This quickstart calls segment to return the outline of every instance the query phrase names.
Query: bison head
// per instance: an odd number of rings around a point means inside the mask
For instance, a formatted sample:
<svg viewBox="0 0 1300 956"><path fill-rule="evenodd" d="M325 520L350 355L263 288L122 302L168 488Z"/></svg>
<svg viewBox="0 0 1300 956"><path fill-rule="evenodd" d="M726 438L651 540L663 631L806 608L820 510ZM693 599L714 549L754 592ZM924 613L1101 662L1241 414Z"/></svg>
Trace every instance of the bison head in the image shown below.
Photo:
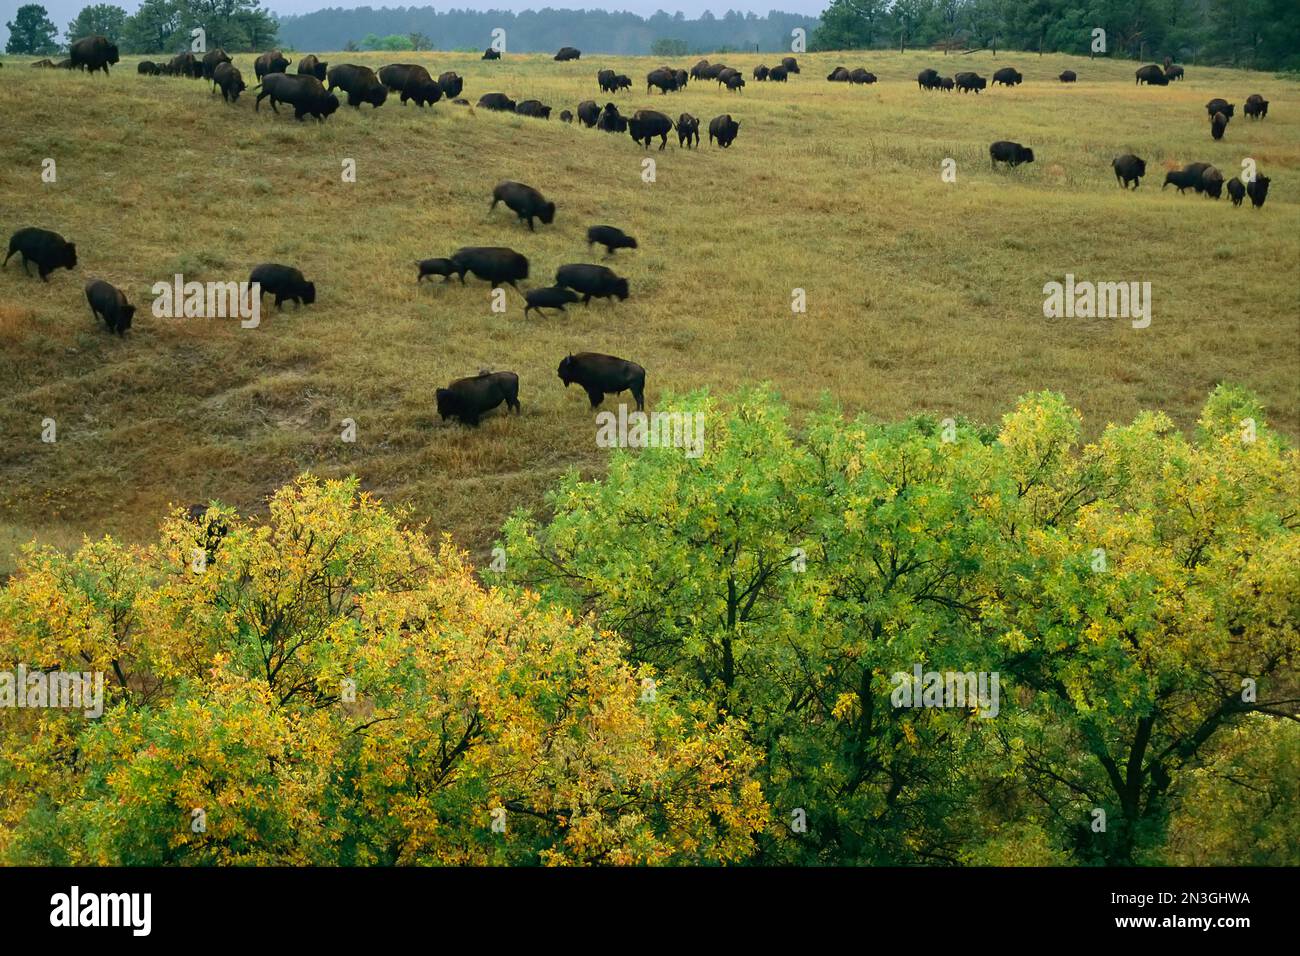
<svg viewBox="0 0 1300 956"><path fill-rule="evenodd" d="M445 421L449 417L458 413L458 405L455 394L451 390L439 387L436 391L435 396L437 411L441 419Z"/></svg>
<svg viewBox="0 0 1300 956"><path fill-rule="evenodd" d="M629 292L628 279L620 277L616 281L613 286L614 293L620 301L628 299Z"/></svg>
<svg viewBox="0 0 1300 956"><path fill-rule="evenodd" d="M304 282L302 289L302 300L304 304L313 304L316 299L316 289L313 282Z"/></svg>
<svg viewBox="0 0 1300 956"><path fill-rule="evenodd" d="M325 96L323 113L327 116L331 115L339 109L340 101L334 93L330 93Z"/></svg>
<svg viewBox="0 0 1300 956"><path fill-rule="evenodd" d="M69 269L74 268L77 264L76 250L74 243L66 243L63 250L63 255L62 266Z"/></svg>
<svg viewBox="0 0 1300 956"><path fill-rule="evenodd" d="M1034 162L1034 154L1032 148L1021 147L1018 151L1018 159L1020 163L1030 163Z"/></svg>
<svg viewBox="0 0 1300 956"><path fill-rule="evenodd" d="M133 318L136 308L134 305L125 305L119 312L119 317L116 331L121 336L131 327Z"/></svg>
<svg viewBox="0 0 1300 956"><path fill-rule="evenodd" d="M539 213L539 217L544 224L550 224L553 222L556 209L555 202L547 202L541 209Z"/></svg>
<svg viewBox="0 0 1300 956"><path fill-rule="evenodd" d="M564 384L566 388L573 381L573 377L571 373L573 362L573 357L570 355L561 360L557 370L558 376Z"/></svg>

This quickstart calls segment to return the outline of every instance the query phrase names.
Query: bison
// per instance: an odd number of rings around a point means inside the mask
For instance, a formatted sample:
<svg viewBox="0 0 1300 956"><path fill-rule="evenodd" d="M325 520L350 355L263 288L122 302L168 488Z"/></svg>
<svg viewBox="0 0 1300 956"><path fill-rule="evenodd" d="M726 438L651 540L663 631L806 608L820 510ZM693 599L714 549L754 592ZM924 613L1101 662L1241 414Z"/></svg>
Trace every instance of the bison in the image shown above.
<svg viewBox="0 0 1300 956"><path fill-rule="evenodd" d="M115 333L122 337L131 326L136 306L129 304L124 293L104 280L92 280L85 285L85 294L93 317L104 321L110 333Z"/></svg>
<svg viewBox="0 0 1300 956"><path fill-rule="evenodd" d="M357 109L364 103L368 103L376 109L385 103L389 92L387 87L370 67L351 64L340 64L328 70L328 89L332 91L337 88L343 90L347 95L347 105Z"/></svg>
<svg viewBox="0 0 1300 956"><path fill-rule="evenodd" d="M782 66L778 66L773 68L769 71L768 78L768 82L776 82L780 83L787 82L788 78L788 71L786 67Z"/></svg>
<svg viewBox="0 0 1300 956"><path fill-rule="evenodd" d="M283 73L273 73L264 78L255 102L255 112L259 109L262 98L269 97L273 111L278 113L277 102L284 102L294 107L295 119L301 122L308 113L321 122L338 110L339 99L332 93L327 92L321 82L313 76L302 76Z"/></svg>
<svg viewBox="0 0 1300 956"><path fill-rule="evenodd" d="M587 240L589 248L594 244L601 244L606 247L607 255L612 255L616 249L634 249L638 248L637 240L615 227L607 225L597 225L589 228L587 232Z"/></svg>
<svg viewBox="0 0 1300 956"><path fill-rule="evenodd" d="M1144 83L1151 85L1167 86L1170 80L1159 65L1147 65L1138 69L1135 73L1135 85L1140 85Z"/></svg>
<svg viewBox="0 0 1300 956"><path fill-rule="evenodd" d="M1144 160L1132 154L1124 154L1113 159L1112 164L1118 184L1123 188L1127 188L1130 182L1134 189L1138 188L1141 178L1146 172L1146 165Z"/></svg>
<svg viewBox="0 0 1300 956"><path fill-rule="evenodd" d="M516 105L516 114L535 118L548 119L553 107L541 103L540 101L534 99L522 101Z"/></svg>
<svg viewBox="0 0 1300 956"><path fill-rule="evenodd" d="M1246 189L1243 183L1238 178L1234 177L1225 184L1233 206L1237 207L1241 206L1246 194Z"/></svg>
<svg viewBox="0 0 1300 956"><path fill-rule="evenodd" d="M754 68L752 75L755 80L760 82L764 82L768 80L770 72L769 66L763 65L759 65Z"/></svg>
<svg viewBox="0 0 1300 956"><path fill-rule="evenodd" d="M620 114L616 106L612 103L607 103L597 119L596 128L609 133L621 133L628 130L628 120Z"/></svg>
<svg viewBox="0 0 1300 956"><path fill-rule="evenodd" d="M1215 98L1206 103L1207 115L1212 118L1216 113L1221 113L1230 118L1234 116L1235 110L1235 106L1220 98Z"/></svg>
<svg viewBox="0 0 1300 956"><path fill-rule="evenodd" d="M859 85L867 85L877 83L877 76L863 68L856 68L850 73L848 83Z"/></svg>
<svg viewBox="0 0 1300 956"><path fill-rule="evenodd" d="M826 79L831 82L848 82L850 74L849 70L843 66L839 66L834 69L827 75Z"/></svg>
<svg viewBox="0 0 1300 956"><path fill-rule="evenodd" d="M1267 114L1269 102L1265 100L1258 94L1252 94L1245 99L1244 110L1245 115L1251 118L1258 119L1264 118Z"/></svg>
<svg viewBox="0 0 1300 956"><path fill-rule="evenodd" d="M568 61L579 60L581 55L580 50L569 46L561 47L554 57L554 61Z"/></svg>
<svg viewBox="0 0 1300 956"><path fill-rule="evenodd" d="M223 101L233 103L237 101L240 94L246 89L246 85L239 70L229 62L224 62L217 65L213 75L214 91L219 88L222 94Z"/></svg>
<svg viewBox="0 0 1300 956"><path fill-rule="evenodd" d="M503 181L494 188L489 213L493 211L498 202L504 202L507 207L515 212L521 222L527 220L530 231L535 231L534 220L536 218L549 225L553 222L556 208L554 202L547 202L539 191L528 185L511 181Z"/></svg>
<svg viewBox="0 0 1300 956"><path fill-rule="evenodd" d="M954 80L956 88L964 93L973 91L978 95L979 91L986 88L987 83L986 79L973 72L960 72L955 75Z"/></svg>
<svg viewBox="0 0 1300 956"><path fill-rule="evenodd" d="M566 264L557 269L555 282L557 286L567 287L582 295L583 304L588 306L592 298L604 298L617 297L620 301L628 298L629 292L628 279L618 276L611 270L604 266L592 264Z"/></svg>
<svg viewBox="0 0 1300 956"><path fill-rule="evenodd" d="M201 67L203 79L213 80L218 66L223 63L231 63L231 57L222 49L218 48L207 53L201 58ZM325 79L322 73L319 79Z"/></svg>
<svg viewBox="0 0 1300 956"><path fill-rule="evenodd" d="M320 61L314 54L309 54L299 59L297 70L298 75L312 75L323 82L327 79L328 71L328 62Z"/></svg>
<svg viewBox="0 0 1300 956"><path fill-rule="evenodd" d="M514 112L516 106L516 102L503 93L494 92L482 95L477 103L478 107L494 111Z"/></svg>
<svg viewBox="0 0 1300 956"><path fill-rule="evenodd" d="M1032 149L1025 147L1018 143L1007 141L998 141L990 144L989 151L991 159L991 165L995 167L998 162L1003 162L1012 167L1035 161Z"/></svg>
<svg viewBox="0 0 1300 956"><path fill-rule="evenodd" d="M640 411L644 408L645 369L638 364L616 357L599 353L583 352L576 355L570 353L560 363L556 372L566 388L573 383L579 384L586 392L592 408L599 407L606 394L618 394L630 390Z"/></svg>
<svg viewBox="0 0 1300 956"><path fill-rule="evenodd" d="M1185 74L1184 68L1179 65L1171 65L1165 66L1165 76L1168 81L1176 81L1184 78Z"/></svg>
<svg viewBox="0 0 1300 956"><path fill-rule="evenodd" d="M1005 67L998 70L993 74L992 83L996 84L1000 83L1006 86L1014 86L1023 82L1023 76L1016 69L1009 67Z"/></svg>
<svg viewBox="0 0 1300 956"><path fill-rule="evenodd" d="M560 121L566 123L572 123L574 116L573 112L571 110L565 109L560 112L559 117Z"/></svg>
<svg viewBox="0 0 1300 956"><path fill-rule="evenodd" d="M688 113L681 113L675 127L679 138L679 148L683 146L691 149L699 145L699 119Z"/></svg>
<svg viewBox="0 0 1300 956"><path fill-rule="evenodd" d="M931 68L926 68L919 72L917 78L918 88L922 90L930 90L939 88L940 82L940 74L935 70Z"/></svg>
<svg viewBox="0 0 1300 956"><path fill-rule="evenodd" d="M502 247L464 247L453 253L451 259L463 285L466 272L495 286L507 284L518 290L517 281L528 278L529 267L527 258L511 249Z"/></svg>
<svg viewBox="0 0 1300 956"><path fill-rule="evenodd" d="M787 56L782 58L781 65L790 74L800 74L800 69L796 59L792 56Z"/></svg>
<svg viewBox="0 0 1300 956"><path fill-rule="evenodd" d="M1211 120L1211 133L1214 140L1221 140L1228 123L1228 118L1223 112L1216 112Z"/></svg>
<svg viewBox="0 0 1300 956"><path fill-rule="evenodd" d="M528 290L524 295L526 303L524 311L525 319L528 315L529 311L534 309L544 314L543 309L557 309L561 311L566 311L564 306L578 301L578 294L567 288L554 286Z"/></svg>
<svg viewBox="0 0 1300 956"><path fill-rule="evenodd" d="M22 257L24 273L29 275L28 262L36 262L41 280L47 282L49 273L58 268L73 269L77 264L75 244L68 242L55 232L35 227L18 229L11 237L7 254L1 266L7 266L10 257L17 253Z"/></svg>
<svg viewBox="0 0 1300 956"><path fill-rule="evenodd" d="M500 52L492 48L487 48L482 55L481 60L500 60Z"/></svg>
<svg viewBox="0 0 1300 956"><path fill-rule="evenodd" d="M628 132L635 141L643 144L648 149L653 138L658 136L661 140L660 152L666 147L668 134L673 130L673 125L671 120L667 115L655 110L639 110L628 120Z"/></svg>
<svg viewBox="0 0 1300 956"><path fill-rule="evenodd" d="M1077 74L1071 70L1065 70L1058 77L1059 81L1063 83L1074 83L1077 79Z"/></svg>
<svg viewBox="0 0 1300 956"><path fill-rule="evenodd" d="M109 75L109 65L119 63L118 46L100 34L76 40L69 48L71 67L84 70L92 74L102 69L106 76Z"/></svg>
<svg viewBox="0 0 1300 956"><path fill-rule="evenodd" d="M652 88L659 88L664 95L678 89L678 78L676 72L664 67L650 71L646 76L648 94Z"/></svg>
<svg viewBox="0 0 1300 956"><path fill-rule="evenodd" d="M435 398L438 413L444 422L451 417L459 419L465 426L476 427L483 414L498 407L504 402L508 409L520 414L520 404L518 400L518 374L508 371L482 372L476 376L462 378L451 382L447 388L436 389Z"/></svg>
<svg viewBox="0 0 1300 956"><path fill-rule="evenodd" d="M259 288L258 302L268 293L274 295L276 309L282 311L283 301L293 301L300 307L314 303L316 299L316 289L314 283L306 281L301 271L293 267L271 263L263 263L254 267L250 274L249 281L250 285L257 284Z"/></svg>
<svg viewBox="0 0 1300 956"><path fill-rule="evenodd" d="M439 75L437 82L442 92L443 96L449 99L453 99L459 96L463 90L464 81L455 71L446 71Z"/></svg>
<svg viewBox="0 0 1300 956"><path fill-rule="evenodd" d="M592 100L586 100L578 104L576 112L578 121L589 128L595 127L601 114L601 108Z"/></svg>
<svg viewBox="0 0 1300 956"><path fill-rule="evenodd" d="M444 282L449 281L451 275L457 272L457 267L450 258L431 258L417 261L417 284L425 278L431 276L442 276Z"/></svg>
<svg viewBox="0 0 1300 956"><path fill-rule="evenodd" d="M267 75L285 73L291 62L278 49L265 52L258 56L255 61L255 74L258 80L262 81Z"/></svg>
<svg viewBox="0 0 1300 956"><path fill-rule="evenodd" d="M431 76L425 67L413 64L393 64L382 67L378 72L378 77L391 92L399 94L403 106L411 99L420 107L438 102L442 97L442 88Z"/></svg>
<svg viewBox="0 0 1300 956"><path fill-rule="evenodd" d="M1253 180L1246 185L1246 191L1252 203L1252 207L1256 209L1262 208L1266 199L1269 187L1270 181L1269 177L1257 174Z"/></svg>
<svg viewBox="0 0 1300 956"><path fill-rule="evenodd" d="M147 60L143 60L138 64L137 69L138 74L143 75L159 75L161 72L161 67L153 61Z"/></svg>
<svg viewBox="0 0 1300 956"><path fill-rule="evenodd" d="M734 121L729 114L723 114L711 120L709 128L709 137L711 145L716 140L720 148L728 148L734 141L738 133L739 121Z"/></svg>
<svg viewBox="0 0 1300 956"><path fill-rule="evenodd" d="M1186 188L1193 188L1198 193L1203 191L1202 181L1202 175L1205 170L1211 168L1209 163L1192 163L1179 170L1167 171L1165 180L1162 185L1162 189L1171 184L1175 185L1180 194L1184 192Z"/></svg>

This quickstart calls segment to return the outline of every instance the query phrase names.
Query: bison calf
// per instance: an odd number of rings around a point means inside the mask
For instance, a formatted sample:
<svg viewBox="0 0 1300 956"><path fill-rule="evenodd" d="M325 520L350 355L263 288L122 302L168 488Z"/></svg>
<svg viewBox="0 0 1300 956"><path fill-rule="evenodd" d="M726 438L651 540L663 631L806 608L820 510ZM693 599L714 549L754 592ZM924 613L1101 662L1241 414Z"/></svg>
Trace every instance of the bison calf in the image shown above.
<svg viewBox="0 0 1300 956"><path fill-rule="evenodd" d="M1113 159L1112 164L1118 183L1125 189L1131 182L1135 190L1140 184L1140 178L1146 174L1146 166L1145 161L1133 154L1126 154Z"/></svg>
<svg viewBox="0 0 1300 956"><path fill-rule="evenodd" d="M528 290L525 294L526 303L523 316L527 317L530 310L535 309L541 312L545 309L557 309L565 312L565 305L578 301L578 295L570 289L559 286L548 287Z"/></svg>
<svg viewBox="0 0 1300 956"><path fill-rule="evenodd" d="M444 282L449 280L451 275L457 272L456 265L448 258L431 258L417 262L418 273L417 278L417 283L429 276L444 276Z"/></svg>
<svg viewBox="0 0 1300 956"><path fill-rule="evenodd" d="M592 264L566 264L557 269L555 285L570 287L582 295L583 304L588 306L592 298L605 298L616 297L621 301L627 299L629 294L628 279L618 276L611 270L604 266Z"/></svg>
<svg viewBox="0 0 1300 956"><path fill-rule="evenodd" d="M623 248L630 249L638 248L637 240L615 227L607 225L597 225L589 228L587 232L587 241L589 246L599 243L606 247L607 255L612 255L615 250Z"/></svg>
<svg viewBox="0 0 1300 956"><path fill-rule="evenodd" d="M104 280L92 280L85 285L85 294L93 316L103 319L109 331L122 337L131 326L136 307L128 303L125 294Z"/></svg>

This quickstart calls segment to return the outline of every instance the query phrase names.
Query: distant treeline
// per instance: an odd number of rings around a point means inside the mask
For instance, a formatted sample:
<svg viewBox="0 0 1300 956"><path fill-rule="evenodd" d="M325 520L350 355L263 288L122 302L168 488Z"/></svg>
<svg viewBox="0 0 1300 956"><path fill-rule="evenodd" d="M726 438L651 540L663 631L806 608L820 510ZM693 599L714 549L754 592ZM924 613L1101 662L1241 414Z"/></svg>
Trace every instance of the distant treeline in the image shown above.
<svg viewBox="0 0 1300 956"><path fill-rule="evenodd" d="M490 45L494 28L506 30L506 52L553 52L568 44L584 51L631 55L658 53L669 55L758 49L764 51L790 50L791 32L801 26L810 38L819 24L818 18L773 11L763 17L731 11L718 18L706 11L698 20L660 12L647 19L631 13L596 10L547 9L525 12L454 10L440 12L428 7L329 9L298 16L279 17L279 39L284 45L303 50L334 50L372 47L392 37L416 37L418 46L439 50L482 50Z"/></svg>
<svg viewBox="0 0 1300 956"><path fill-rule="evenodd" d="M830 0L813 43L814 49L913 48L942 47L960 51L982 48L1089 54L1159 60L1167 56L1177 61L1276 70L1300 70L1300 3L1295 0ZM1097 29L1104 31L1104 50L1093 49Z"/></svg>

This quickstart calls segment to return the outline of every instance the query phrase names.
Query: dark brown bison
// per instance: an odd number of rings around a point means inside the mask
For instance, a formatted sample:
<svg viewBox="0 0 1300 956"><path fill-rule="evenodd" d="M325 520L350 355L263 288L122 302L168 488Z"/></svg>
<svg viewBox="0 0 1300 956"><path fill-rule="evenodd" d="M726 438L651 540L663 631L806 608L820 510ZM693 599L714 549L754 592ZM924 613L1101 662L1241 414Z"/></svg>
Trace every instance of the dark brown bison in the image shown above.
<svg viewBox="0 0 1300 956"><path fill-rule="evenodd" d="M255 61L255 77L260 81L267 75L285 73L292 61L287 58L278 49L265 52L257 57Z"/></svg>
<svg viewBox="0 0 1300 956"><path fill-rule="evenodd" d="M567 288L555 286L529 290L524 294L526 305L523 313L526 319L530 310L536 310L544 314L544 309L557 309L561 311L566 311L565 306L578 301L578 294Z"/></svg>
<svg viewBox="0 0 1300 956"><path fill-rule="evenodd" d="M1077 74L1071 70L1065 70L1058 77L1059 81L1063 83L1073 83L1077 81Z"/></svg>
<svg viewBox="0 0 1300 956"><path fill-rule="evenodd" d="M1258 209L1264 205L1268 192L1270 181L1269 177L1257 174L1253 180L1245 186L1247 194L1251 200L1253 208Z"/></svg>
<svg viewBox="0 0 1300 956"><path fill-rule="evenodd" d="M684 146L691 149L699 145L699 119L688 113L681 113L676 125L676 131L679 137L679 147Z"/></svg>
<svg viewBox="0 0 1300 956"><path fill-rule="evenodd" d="M321 82L313 76L292 75L284 73L275 73L265 76L255 102L255 111L259 111L261 99L269 97L273 111L278 113L277 102L284 102L294 107L295 120L302 121L305 115L310 115L321 122L338 110L339 104L337 96L327 91Z"/></svg>
<svg viewBox="0 0 1300 956"><path fill-rule="evenodd" d="M600 116L601 112L601 108L592 100L587 100L579 103L576 110L578 121L589 128L595 127Z"/></svg>
<svg viewBox="0 0 1300 956"><path fill-rule="evenodd" d="M827 76L827 80L831 82L848 82L850 71L842 65L832 70Z"/></svg>
<svg viewBox="0 0 1300 956"><path fill-rule="evenodd" d="M220 89L224 101L232 103L236 102L242 92L246 89L246 85L239 70L229 62L224 62L217 65L213 75L214 91Z"/></svg>
<svg viewBox="0 0 1300 956"><path fill-rule="evenodd" d="M556 271L555 285L570 288L582 296L583 304L589 306L591 298L606 298L617 297L620 301L627 299L629 292L628 279L618 276L611 270L604 266L592 264L565 264Z"/></svg>
<svg viewBox="0 0 1300 956"><path fill-rule="evenodd" d="M954 80L956 89L964 93L973 92L978 95L979 91L986 88L987 83L986 79L973 72L960 72L955 75Z"/></svg>
<svg viewBox="0 0 1300 956"><path fill-rule="evenodd" d="M493 211L498 202L504 202L507 207L515 212L521 222L526 220L531 231L535 231L534 219L540 219L545 225L553 222L556 209L554 202L548 202L539 191L528 185L511 181L503 181L494 188L489 213Z"/></svg>
<svg viewBox="0 0 1300 956"><path fill-rule="evenodd" d="M1165 75L1167 80L1172 82L1178 80L1183 79L1185 75L1184 67L1172 64L1165 67Z"/></svg>
<svg viewBox="0 0 1300 956"><path fill-rule="evenodd" d="M1006 67L996 70L992 77L992 84L1001 84L1007 86L1014 86L1023 82L1023 76L1016 69L1009 67Z"/></svg>
<svg viewBox="0 0 1300 956"><path fill-rule="evenodd" d="M1214 140L1221 140L1225 131L1229 121L1227 116L1222 111L1214 114L1211 120L1211 133Z"/></svg>
<svg viewBox="0 0 1300 956"><path fill-rule="evenodd" d="M1187 188L1192 188L1198 193L1203 191L1202 178L1204 171L1212 167L1207 163L1192 163L1179 170L1168 170L1161 190L1172 183L1181 195Z"/></svg>
<svg viewBox="0 0 1300 956"><path fill-rule="evenodd" d="M328 62L320 61L314 54L309 54L298 60L297 73L301 75L312 75L323 82L327 79L328 71Z"/></svg>
<svg viewBox="0 0 1300 956"><path fill-rule="evenodd" d="M78 39L69 46L69 56L72 68L82 69L92 74L102 69L106 76L109 74L109 65L119 63L118 47L101 34Z"/></svg>
<svg viewBox="0 0 1300 956"><path fill-rule="evenodd" d="M7 266L10 257L17 253L22 257L24 273L29 275L28 262L36 262L41 280L48 282L49 273L58 268L73 269L77 264L75 244L68 242L55 232L35 227L18 229L11 237L7 254L1 266Z"/></svg>
<svg viewBox="0 0 1300 956"><path fill-rule="evenodd" d="M559 117L560 121L566 123L572 123L574 116L573 112L571 110L565 109L560 112Z"/></svg>
<svg viewBox="0 0 1300 956"><path fill-rule="evenodd" d="M483 372L476 376L463 378L454 381L446 388L436 389L435 398L438 413L444 421L454 416L467 426L477 426L482 415L505 403L508 409L520 414L520 404L518 400L518 374L508 371Z"/></svg>
<svg viewBox="0 0 1300 956"><path fill-rule="evenodd" d="M579 60L581 55L580 50L571 46L566 46L561 48L555 55L553 60L560 61L566 61Z"/></svg>
<svg viewBox="0 0 1300 956"><path fill-rule="evenodd" d="M463 247L450 256L463 285L467 272L495 286L507 284L518 290L517 282L528 277L529 267L527 258L511 249L502 247Z"/></svg>
<svg viewBox="0 0 1300 956"><path fill-rule="evenodd" d="M1245 115L1251 118L1260 119L1264 118L1267 114L1269 103L1258 94L1252 94L1245 99L1244 110Z"/></svg>
<svg viewBox="0 0 1300 956"><path fill-rule="evenodd" d="M301 271L293 267L271 263L263 263L254 267L250 274L249 283L259 285L259 299L268 294L274 295L276 310L282 310L283 301L294 301L299 307L314 303L316 299L316 289L314 283L306 281Z"/></svg>
<svg viewBox="0 0 1300 956"><path fill-rule="evenodd" d="M924 90L931 90L939 88L940 74L935 70L931 68L926 68L918 73L917 80L919 89Z"/></svg>
<svg viewBox="0 0 1300 956"><path fill-rule="evenodd" d="M516 109L516 114L535 118L548 119L552 110L551 106L545 105L537 100L533 99L523 101L517 104Z"/></svg>
<svg viewBox="0 0 1300 956"><path fill-rule="evenodd" d="M800 74L800 69L795 57L791 56L787 56L782 58L781 64L789 74Z"/></svg>
<svg viewBox="0 0 1300 956"><path fill-rule="evenodd" d="M368 103L377 109L386 102L389 90L370 67L351 64L339 64L329 70L327 87L331 91L341 89L346 93L348 105L358 110L363 103Z"/></svg>
<svg viewBox="0 0 1300 956"><path fill-rule="evenodd" d="M1140 184L1140 179L1146 174L1146 165L1144 160L1132 154L1124 154L1113 159L1112 164L1118 184L1125 189L1131 182L1135 190Z"/></svg>
<svg viewBox="0 0 1300 956"><path fill-rule="evenodd" d="M599 87L602 92L612 93L616 92L615 81L617 75L613 69L600 69L597 74L597 78Z"/></svg>
<svg viewBox="0 0 1300 956"><path fill-rule="evenodd" d="M509 98L506 94L494 92L485 94L481 96L477 104L478 107L495 111L500 111L513 112L516 105L515 101Z"/></svg>
<svg viewBox="0 0 1300 956"><path fill-rule="evenodd" d="M222 49L219 48L208 52L201 58L201 66L203 78L210 80L214 78L216 68L222 63L228 63L232 62L228 54ZM323 74L320 78L324 78Z"/></svg>
<svg viewBox="0 0 1300 956"><path fill-rule="evenodd" d="M1140 85L1144 83L1151 85L1167 86L1170 80L1159 65L1147 65L1138 69L1135 73L1135 85Z"/></svg>
<svg viewBox="0 0 1300 956"><path fill-rule="evenodd" d="M1230 118L1234 116L1235 110L1235 106L1220 98L1215 98L1206 103L1207 115L1212 118L1216 113L1221 113Z"/></svg>
<svg viewBox="0 0 1300 956"><path fill-rule="evenodd" d="M877 83L877 76L863 68L856 68L850 73L848 83L860 85L867 85Z"/></svg>
<svg viewBox="0 0 1300 956"><path fill-rule="evenodd" d="M559 364L557 373L566 388L571 384L577 383L586 391L592 408L599 407L606 394L618 394L630 390L640 411L644 408L645 369L638 364L616 357L599 353L584 352L566 356Z"/></svg>
<svg viewBox="0 0 1300 956"><path fill-rule="evenodd" d="M159 75L161 72L161 67L153 61L147 60L143 60L138 64L137 69L138 74L143 75Z"/></svg>
<svg viewBox="0 0 1300 956"><path fill-rule="evenodd" d="M708 59L702 59L693 66L689 72L691 78L696 80L703 78L704 73L710 65Z"/></svg>
<svg viewBox="0 0 1300 956"><path fill-rule="evenodd" d="M728 91L739 92L746 84L745 80L739 73L728 77L724 83Z"/></svg>
<svg viewBox="0 0 1300 956"><path fill-rule="evenodd" d="M122 337L131 326L136 307L129 303L124 293L104 280L92 280L85 285L85 294L93 316L104 321L110 333L115 333Z"/></svg>
<svg viewBox="0 0 1300 956"><path fill-rule="evenodd" d="M450 277L457 272L456 264L447 258L431 258L417 261L417 284L426 277L435 275L442 276L444 282L449 281Z"/></svg>
<svg viewBox="0 0 1300 956"><path fill-rule="evenodd" d="M1013 167L1034 161L1033 150L1011 141L997 141L990 145L989 150L991 165L995 167L998 162L1003 162Z"/></svg>
<svg viewBox="0 0 1300 956"><path fill-rule="evenodd" d="M437 82L444 96L449 99L453 99L461 94L463 90L464 81L455 71L446 71L439 75Z"/></svg>
<svg viewBox="0 0 1300 956"><path fill-rule="evenodd" d="M647 94L653 88L659 88L664 95L678 89L678 78L676 72L668 68L661 67L651 71L647 75Z"/></svg>
<svg viewBox="0 0 1300 956"><path fill-rule="evenodd" d="M481 58L483 60L500 60L501 57L500 52L492 48L487 48L484 52Z"/></svg>
<svg viewBox="0 0 1300 956"><path fill-rule="evenodd" d="M709 137L711 145L716 140L720 147L727 148L733 143L738 133L739 121L734 121L729 114L723 114L711 120L709 127Z"/></svg>
<svg viewBox="0 0 1300 956"><path fill-rule="evenodd" d="M763 65L758 65L753 70L752 75L755 80L760 82L764 82L768 80L770 72L769 66Z"/></svg>
<svg viewBox="0 0 1300 956"><path fill-rule="evenodd" d="M167 71L170 75L187 76L201 75L202 64L192 53L184 52L173 57L168 64Z"/></svg>
<svg viewBox="0 0 1300 956"><path fill-rule="evenodd" d="M1246 194L1246 189L1243 183L1238 178L1234 177L1225 184L1233 206L1236 207L1241 206L1243 200Z"/></svg>
<svg viewBox="0 0 1300 956"><path fill-rule="evenodd" d="M778 66L772 68L769 72L768 77L768 81L782 83L787 82L788 78L788 71L786 67L782 66Z"/></svg>
<svg viewBox="0 0 1300 956"><path fill-rule="evenodd" d="M607 256L612 255L618 249L634 249L638 248L637 240L616 227L605 225L596 225L589 228L587 232L587 240L589 247L595 244L603 244L607 251Z"/></svg>
<svg viewBox="0 0 1300 956"><path fill-rule="evenodd" d="M377 72L378 77L391 92L399 94L401 103L405 105L409 99L421 107L438 102L442 97L442 89L425 67L414 64L392 64L383 67Z"/></svg>
<svg viewBox="0 0 1300 956"><path fill-rule="evenodd" d="M628 119L621 115L614 103L607 103L597 119L596 128L602 131L612 133L619 133L626 132L628 128Z"/></svg>
<svg viewBox="0 0 1300 956"><path fill-rule="evenodd" d="M1217 168L1210 166L1202 173L1201 186L1207 197L1217 200L1221 197L1224 181L1222 174Z"/></svg>
<svg viewBox="0 0 1300 956"><path fill-rule="evenodd" d="M628 121L628 132L635 141L643 144L648 149L653 138L657 137L661 139L660 152L666 147L668 135L673 129L672 121L667 115L655 110L638 110Z"/></svg>

